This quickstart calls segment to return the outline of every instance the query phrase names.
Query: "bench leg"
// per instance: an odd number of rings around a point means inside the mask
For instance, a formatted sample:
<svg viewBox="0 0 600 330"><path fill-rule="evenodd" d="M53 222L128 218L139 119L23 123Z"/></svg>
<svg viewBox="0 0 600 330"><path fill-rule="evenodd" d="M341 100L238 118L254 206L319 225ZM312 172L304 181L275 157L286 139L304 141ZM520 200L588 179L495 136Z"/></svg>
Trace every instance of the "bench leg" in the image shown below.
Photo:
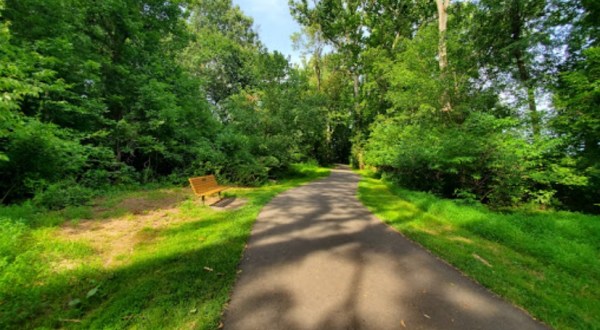
<svg viewBox="0 0 600 330"><path fill-rule="evenodd" d="M203 205L205 205L205 197L203 194L201 197Z"/></svg>

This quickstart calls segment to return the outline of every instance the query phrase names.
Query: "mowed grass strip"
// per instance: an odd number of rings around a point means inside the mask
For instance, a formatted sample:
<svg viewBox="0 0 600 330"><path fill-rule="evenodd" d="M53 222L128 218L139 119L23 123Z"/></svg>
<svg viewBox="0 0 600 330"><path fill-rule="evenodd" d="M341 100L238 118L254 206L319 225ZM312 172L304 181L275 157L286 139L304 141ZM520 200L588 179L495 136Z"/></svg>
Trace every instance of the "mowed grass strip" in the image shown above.
<svg viewBox="0 0 600 330"><path fill-rule="evenodd" d="M156 189L111 195L101 200L98 206L72 208L57 212L35 213L28 206L0 208L0 329L58 328L149 329L216 329L236 277L237 267L253 223L263 206L277 194L287 189L327 175L330 170L312 166L298 165L293 178L258 188L231 189L227 194L248 201L244 206L236 210L216 211L191 198L191 190L182 197L182 189Z"/></svg>
<svg viewBox="0 0 600 330"><path fill-rule="evenodd" d="M366 175L361 181L359 187L359 198L376 216L456 267L488 288L531 313L536 318L557 329L600 329L600 217L568 212L522 212L500 213L491 211L481 205L469 205L456 201L440 199L430 194L406 190Z"/></svg>

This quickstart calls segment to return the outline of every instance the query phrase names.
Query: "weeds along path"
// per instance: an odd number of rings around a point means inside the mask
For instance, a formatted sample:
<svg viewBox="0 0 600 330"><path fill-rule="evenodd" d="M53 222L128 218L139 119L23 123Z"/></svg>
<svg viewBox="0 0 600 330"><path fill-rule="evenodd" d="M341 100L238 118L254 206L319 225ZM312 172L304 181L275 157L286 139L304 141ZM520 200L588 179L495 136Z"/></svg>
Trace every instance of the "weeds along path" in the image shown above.
<svg viewBox="0 0 600 330"><path fill-rule="evenodd" d="M241 264L241 272L224 316L224 329L400 329L404 328L447 329L545 329L543 325L521 310L502 300L376 219L355 197L359 176L344 167L333 171L330 177L288 191L273 199L261 212L255 224Z"/></svg>

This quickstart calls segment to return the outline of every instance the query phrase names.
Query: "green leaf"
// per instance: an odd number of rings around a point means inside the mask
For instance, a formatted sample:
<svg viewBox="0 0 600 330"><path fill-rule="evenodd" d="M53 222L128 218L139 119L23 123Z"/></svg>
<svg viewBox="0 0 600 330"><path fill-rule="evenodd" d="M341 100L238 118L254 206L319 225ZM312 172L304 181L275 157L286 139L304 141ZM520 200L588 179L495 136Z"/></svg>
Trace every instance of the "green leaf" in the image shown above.
<svg viewBox="0 0 600 330"><path fill-rule="evenodd" d="M86 296L87 300L88 299L92 297L98 292L99 286L98 286L94 288L89 291L88 292Z"/></svg>
<svg viewBox="0 0 600 330"><path fill-rule="evenodd" d="M68 303L69 307L74 307L81 304L81 299L77 298L72 300Z"/></svg>

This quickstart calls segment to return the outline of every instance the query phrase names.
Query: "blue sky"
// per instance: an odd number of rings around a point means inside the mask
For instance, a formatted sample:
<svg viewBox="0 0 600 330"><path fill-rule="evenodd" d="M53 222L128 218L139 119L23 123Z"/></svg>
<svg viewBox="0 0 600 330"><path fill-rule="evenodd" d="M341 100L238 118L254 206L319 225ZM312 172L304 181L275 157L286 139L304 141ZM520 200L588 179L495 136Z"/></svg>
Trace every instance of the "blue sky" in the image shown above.
<svg viewBox="0 0 600 330"><path fill-rule="evenodd" d="M300 63L300 57L299 53L293 50L290 37L292 33L300 31L300 27L295 20L291 17L288 6L288 0L233 0L234 5L239 5L243 12L254 19L255 27L259 34L261 40L270 51L276 50L287 56L291 56L293 62Z"/></svg>

